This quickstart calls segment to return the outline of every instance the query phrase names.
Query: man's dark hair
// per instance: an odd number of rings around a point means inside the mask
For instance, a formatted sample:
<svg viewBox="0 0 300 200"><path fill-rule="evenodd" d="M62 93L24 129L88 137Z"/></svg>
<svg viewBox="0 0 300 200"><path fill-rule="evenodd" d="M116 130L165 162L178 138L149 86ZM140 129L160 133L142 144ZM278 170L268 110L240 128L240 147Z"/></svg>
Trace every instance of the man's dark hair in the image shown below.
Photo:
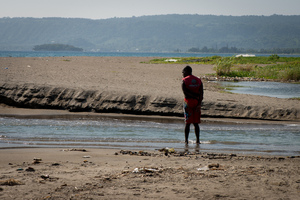
<svg viewBox="0 0 300 200"><path fill-rule="evenodd" d="M188 74L192 74L192 68L190 66L186 66L183 70L184 71L188 73Z"/></svg>

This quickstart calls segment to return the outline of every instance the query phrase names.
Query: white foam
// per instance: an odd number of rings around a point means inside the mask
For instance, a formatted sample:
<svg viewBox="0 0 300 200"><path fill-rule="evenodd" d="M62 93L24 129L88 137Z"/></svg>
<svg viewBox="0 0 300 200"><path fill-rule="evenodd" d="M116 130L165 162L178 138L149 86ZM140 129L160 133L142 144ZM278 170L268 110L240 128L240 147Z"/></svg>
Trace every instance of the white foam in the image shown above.
<svg viewBox="0 0 300 200"><path fill-rule="evenodd" d="M211 142L209 141L201 141L200 139L200 144L211 144ZM196 141L194 140L189 140L189 143L192 144L196 144Z"/></svg>

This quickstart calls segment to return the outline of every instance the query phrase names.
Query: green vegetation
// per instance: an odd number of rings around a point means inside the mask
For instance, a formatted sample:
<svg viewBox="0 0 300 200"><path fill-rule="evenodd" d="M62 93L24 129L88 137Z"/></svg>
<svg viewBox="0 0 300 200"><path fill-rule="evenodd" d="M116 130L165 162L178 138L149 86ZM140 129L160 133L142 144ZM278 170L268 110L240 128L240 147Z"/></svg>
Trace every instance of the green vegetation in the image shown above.
<svg viewBox="0 0 300 200"><path fill-rule="evenodd" d="M280 48L262 49L258 49L260 50L254 49L248 49L232 47L228 48L226 45L226 47L222 47L218 49L216 48L208 48L205 46L201 49L193 47L187 50L187 52L198 53L251 53L258 54L256 53L265 54L275 54L273 53L280 54L299 54L300 52L300 48Z"/></svg>
<svg viewBox="0 0 300 200"><path fill-rule="evenodd" d="M59 44L44 44L42 45L38 45L34 46L33 50L36 51L83 51L83 49L82 48L78 48L71 45Z"/></svg>
<svg viewBox="0 0 300 200"><path fill-rule="evenodd" d="M288 81L292 80L295 81L300 81L300 58L287 58L281 59L278 55L273 55L269 57L259 57L241 58L243 59L232 57L224 57L220 59L217 63L215 67L216 73L218 76L239 77L248 77L270 79ZM255 64L267 64L272 64L272 65L262 66L252 65ZM247 65L241 65L241 63L245 64ZM248 60L248 62L244 61Z"/></svg>
<svg viewBox="0 0 300 200"><path fill-rule="evenodd" d="M291 98L289 99L296 100L300 101L300 97L293 97L295 98Z"/></svg>
<svg viewBox="0 0 300 200"><path fill-rule="evenodd" d="M220 62L221 61L226 62L230 61L233 65L252 64L273 64L291 62L300 62L300 57L281 57L275 54L268 57L263 56L253 57L223 57L219 56L203 57L185 57L175 58L177 57L169 58L162 58L150 60L149 63L156 64L172 63L177 64L216 64Z"/></svg>
<svg viewBox="0 0 300 200"><path fill-rule="evenodd" d="M275 54L272 55L268 57L263 56L253 57L238 57L234 58L234 63L232 64L273 64L287 62L300 62L300 58L298 57L281 57Z"/></svg>
<svg viewBox="0 0 300 200"><path fill-rule="evenodd" d="M224 58L220 58L217 63L215 68L217 75L222 76L227 76L231 73L231 69L233 65L234 57L222 57Z"/></svg>
<svg viewBox="0 0 300 200"><path fill-rule="evenodd" d="M288 81L292 80L295 81L300 81L300 57L280 57L277 55L272 55L268 57L221 57L219 56L205 57L171 58L166 58L154 59L148 62L151 63L165 63L188 64L211 64L215 65L216 76L235 77L247 77L269 79Z"/></svg>
<svg viewBox="0 0 300 200"><path fill-rule="evenodd" d="M169 58L164 58L154 59L150 61L149 62L149 63L154 64L163 64L167 63L184 64L216 64L218 60L222 58L221 56L213 56L209 57L191 57Z"/></svg>

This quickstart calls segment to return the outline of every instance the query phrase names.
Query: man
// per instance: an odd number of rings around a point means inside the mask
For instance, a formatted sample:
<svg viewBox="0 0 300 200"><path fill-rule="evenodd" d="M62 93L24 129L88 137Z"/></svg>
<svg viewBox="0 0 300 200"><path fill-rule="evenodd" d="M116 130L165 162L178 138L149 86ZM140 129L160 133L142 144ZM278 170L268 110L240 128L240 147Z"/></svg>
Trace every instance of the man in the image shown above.
<svg viewBox="0 0 300 200"><path fill-rule="evenodd" d="M200 144L200 130L199 126L201 114L201 105L203 98L203 85L201 79L193 75L192 74L192 69L190 66L186 66L183 70L182 88L184 95L184 105L185 127L185 143L188 144L188 140L190 129L190 124L193 124L195 129L196 141L197 144Z"/></svg>

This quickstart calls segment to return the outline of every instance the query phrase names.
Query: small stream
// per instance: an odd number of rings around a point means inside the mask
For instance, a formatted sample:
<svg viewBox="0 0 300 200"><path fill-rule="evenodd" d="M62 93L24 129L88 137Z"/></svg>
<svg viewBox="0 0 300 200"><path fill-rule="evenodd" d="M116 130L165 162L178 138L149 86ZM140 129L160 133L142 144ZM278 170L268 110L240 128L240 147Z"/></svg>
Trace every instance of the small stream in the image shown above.
<svg viewBox="0 0 300 200"><path fill-rule="evenodd" d="M99 118L95 119L83 118L74 118L68 119L64 118L46 119L24 119L0 117L0 148L31 147L50 147L111 148L149 150L153 150L168 147L178 150L186 149L184 141L184 123L169 121L171 122L161 122L138 120L134 120L111 118ZM235 124L201 123L200 143L200 151L247 153L278 155L300 155L300 124L288 124L284 125L276 124L269 125L265 124ZM196 146L195 143L195 135L192 127L189 139L190 141L189 149L194 150Z"/></svg>
<svg viewBox="0 0 300 200"><path fill-rule="evenodd" d="M271 82L267 81L268 82L244 81L236 82L220 81L221 86L225 87L225 90L234 93L246 94L257 95L273 97L282 98L289 98L300 97L300 84L288 83L275 82Z"/></svg>

